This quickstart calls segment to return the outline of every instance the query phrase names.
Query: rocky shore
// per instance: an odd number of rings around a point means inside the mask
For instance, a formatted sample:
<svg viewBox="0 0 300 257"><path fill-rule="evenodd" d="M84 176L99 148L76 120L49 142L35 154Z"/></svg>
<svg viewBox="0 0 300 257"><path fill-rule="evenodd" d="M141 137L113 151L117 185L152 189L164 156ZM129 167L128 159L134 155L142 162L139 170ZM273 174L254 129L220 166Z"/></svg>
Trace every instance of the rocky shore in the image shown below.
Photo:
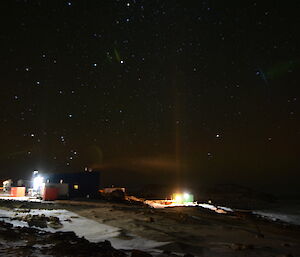
<svg viewBox="0 0 300 257"><path fill-rule="evenodd" d="M2 256L79 256L93 256L122 257L127 255L123 252L115 249L111 246L110 241L106 241L97 243L92 243L84 238L80 238L73 232L60 232L52 233L29 227L14 227L10 224L2 221L0 221L0 237L1 241L0 248L0 252Z"/></svg>
<svg viewBox="0 0 300 257"><path fill-rule="evenodd" d="M0 225L0 253L4 256L110 256L117 257L121 256L144 257L158 256L163 257L188 255L211 257L292 257L299 256L300 250L300 231L299 226L295 226L282 222L269 221L255 215L248 211L236 211L225 214L220 214L204 208L195 208L179 207L160 209L154 209L142 204L108 202L102 201L58 201L51 203L43 203L8 201L0 201L0 208L4 211L11 213L9 217L2 218ZM95 226L106 226L118 228L118 234L110 238L105 238L99 242L93 242L73 232L65 232L59 231L61 226L73 225L77 224L78 217L94 222ZM60 219L54 214L57 209L64 209L76 214L77 218L75 217ZM115 247L121 239L123 243L129 241L135 236L138 240L130 247ZM164 242L148 250L144 250L148 241ZM34 215L40 209L48 209L51 215ZM29 227L13 226L8 222L21 222ZM53 232L44 231L45 227Z"/></svg>

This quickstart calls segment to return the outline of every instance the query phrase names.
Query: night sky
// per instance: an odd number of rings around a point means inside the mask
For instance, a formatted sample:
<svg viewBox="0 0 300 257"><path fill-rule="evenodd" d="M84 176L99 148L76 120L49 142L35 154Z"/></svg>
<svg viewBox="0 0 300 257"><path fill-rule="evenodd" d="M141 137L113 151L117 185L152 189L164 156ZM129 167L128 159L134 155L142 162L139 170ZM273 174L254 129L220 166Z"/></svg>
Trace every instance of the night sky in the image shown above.
<svg viewBox="0 0 300 257"><path fill-rule="evenodd" d="M295 189L299 184L300 101L299 78L299 16L296 1L210 1L140 0L54 1L9 0L1 2L1 15L3 19L0 32L1 52L0 67L1 71L0 118L0 170L2 178L27 176L35 169L45 172L81 171L85 167L116 173L118 178L127 178L137 183L149 183L159 178L165 183L169 177L186 184L233 183L269 188L275 191L280 187L286 190Z"/></svg>

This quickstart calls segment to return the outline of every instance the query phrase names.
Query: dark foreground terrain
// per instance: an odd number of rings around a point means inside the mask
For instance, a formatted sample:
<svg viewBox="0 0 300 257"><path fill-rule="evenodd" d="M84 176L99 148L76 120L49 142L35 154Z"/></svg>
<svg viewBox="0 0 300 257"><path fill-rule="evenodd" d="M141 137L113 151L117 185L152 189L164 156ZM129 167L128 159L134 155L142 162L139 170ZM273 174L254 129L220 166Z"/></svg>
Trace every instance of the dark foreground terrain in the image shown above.
<svg viewBox="0 0 300 257"><path fill-rule="evenodd" d="M300 231L299 226L293 226L285 223L265 220L254 215L248 211L234 211L233 213L221 214L202 208L179 207L160 209L155 209L142 205L127 203L114 203L102 201L58 201L53 204L20 202L12 201L1 201L0 206L5 209L22 208L27 209L42 208L65 209L102 224L121 228L121 237L132 234L148 239L163 242L169 243L159 248L161 252L156 255L165 256L174 256L189 253L196 256L219 257L293 257L300 256ZM115 250L108 241L97 243L91 243L83 238L79 238L72 232L62 233L64 232L51 233L32 228L15 228L4 222L0 222L0 228L0 253L5 256L123 256L146 257L151 255L135 250Z"/></svg>
<svg viewBox="0 0 300 257"><path fill-rule="evenodd" d="M10 224L2 221L0 221L0 237L1 241L0 246L0 252L1 256L79 256L107 256L122 257L127 255L123 252L115 249L111 246L110 241L106 241L98 243L92 243L83 238L77 237L74 232L60 232L52 233L33 228L23 227L14 227Z"/></svg>

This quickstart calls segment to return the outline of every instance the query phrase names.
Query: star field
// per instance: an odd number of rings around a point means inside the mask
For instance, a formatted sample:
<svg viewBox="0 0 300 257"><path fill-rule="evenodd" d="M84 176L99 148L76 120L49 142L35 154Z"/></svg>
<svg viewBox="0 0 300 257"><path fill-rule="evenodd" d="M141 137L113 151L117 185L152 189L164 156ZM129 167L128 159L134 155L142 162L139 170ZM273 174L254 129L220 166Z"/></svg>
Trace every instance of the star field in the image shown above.
<svg viewBox="0 0 300 257"><path fill-rule="evenodd" d="M298 30L299 20L296 7L275 1L248 1L243 3L234 1L145 1L141 0L123 1L16 1L3 2L3 11L6 15L4 28L0 32L2 57L0 63L1 72L0 133L2 143L0 147L0 169L5 175L15 170L16 174L27 173L36 168L52 171L79 170L85 167L97 167L128 164L128 160L150 159L152 164L144 169L151 169L155 172L166 168L155 164L157 159L181 164L176 168L188 178L206 175L206 180L230 180L261 179L273 174L276 181L280 182L283 170L293 177L299 169L298 163L300 130L299 121L299 35Z"/></svg>

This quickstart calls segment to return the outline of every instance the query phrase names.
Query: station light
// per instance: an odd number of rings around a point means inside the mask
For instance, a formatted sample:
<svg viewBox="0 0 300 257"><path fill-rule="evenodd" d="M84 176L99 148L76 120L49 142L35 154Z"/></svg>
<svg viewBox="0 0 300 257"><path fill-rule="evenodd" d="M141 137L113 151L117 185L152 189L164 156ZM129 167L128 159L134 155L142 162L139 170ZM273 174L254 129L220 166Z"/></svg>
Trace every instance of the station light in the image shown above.
<svg viewBox="0 0 300 257"><path fill-rule="evenodd" d="M173 203L179 204L183 204L190 203L194 202L194 198L193 195L185 192L186 193L179 193L173 194L172 199L175 202Z"/></svg>
<svg viewBox="0 0 300 257"><path fill-rule="evenodd" d="M33 188L34 190L38 190L40 188L44 185L44 177L40 176L36 176L33 180Z"/></svg>

